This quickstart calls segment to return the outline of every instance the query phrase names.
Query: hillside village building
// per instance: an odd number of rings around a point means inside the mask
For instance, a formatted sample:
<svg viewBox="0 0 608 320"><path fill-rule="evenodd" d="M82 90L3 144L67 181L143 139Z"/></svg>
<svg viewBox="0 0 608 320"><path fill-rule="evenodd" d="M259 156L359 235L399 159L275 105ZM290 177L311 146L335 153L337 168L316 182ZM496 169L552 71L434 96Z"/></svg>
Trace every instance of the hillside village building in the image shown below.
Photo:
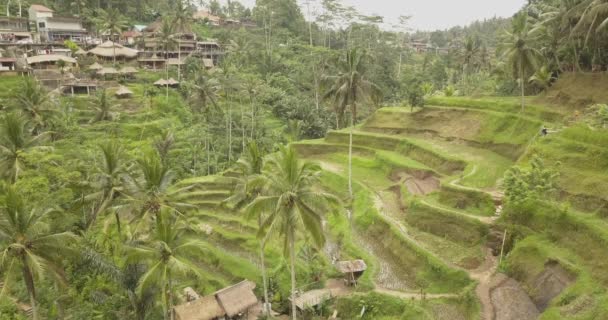
<svg viewBox="0 0 608 320"><path fill-rule="evenodd" d="M29 9L29 21L36 26L37 34L38 39L43 42L62 42L66 40L69 40L77 42L82 42L86 39L87 31L83 27L80 19L72 17L66 17L54 16L54 11L42 5L36 4L32 4Z"/></svg>
<svg viewBox="0 0 608 320"><path fill-rule="evenodd" d="M28 29L29 21L27 18L17 17L0 17L0 42L21 43L19 42L32 43L32 36Z"/></svg>

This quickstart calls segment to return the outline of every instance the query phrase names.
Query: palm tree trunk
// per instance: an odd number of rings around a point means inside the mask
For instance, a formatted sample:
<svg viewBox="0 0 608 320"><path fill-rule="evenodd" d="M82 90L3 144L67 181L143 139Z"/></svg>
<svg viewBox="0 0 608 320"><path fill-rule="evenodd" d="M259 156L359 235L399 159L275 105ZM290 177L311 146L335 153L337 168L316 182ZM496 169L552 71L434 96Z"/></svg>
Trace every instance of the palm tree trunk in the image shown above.
<svg viewBox="0 0 608 320"><path fill-rule="evenodd" d="M181 39L178 39L178 74L178 81L181 81Z"/></svg>
<svg viewBox="0 0 608 320"><path fill-rule="evenodd" d="M36 295L32 272L27 265L27 262L25 256L22 256L23 272L24 279L28 293L31 307L32 309L32 319L37 320L39 319L36 301Z"/></svg>
<svg viewBox="0 0 608 320"><path fill-rule="evenodd" d="M239 97L241 120L242 141L242 154L245 150L245 142L246 134L244 113L244 109L242 101L242 97Z"/></svg>
<svg viewBox="0 0 608 320"><path fill-rule="evenodd" d="M289 247L290 261L291 283L291 304L292 320L296 320L297 316L296 315L297 313L295 300L296 296L296 286L295 263L295 236L292 231L289 237Z"/></svg>
<svg viewBox="0 0 608 320"><path fill-rule="evenodd" d="M230 163L232 158L232 132L231 105L230 101L228 101L228 126L229 140L228 145L229 143L228 154L228 163Z"/></svg>
<svg viewBox="0 0 608 320"><path fill-rule="evenodd" d="M260 244L260 258L262 273L263 282L264 298L263 314L264 314L269 317L270 311L269 299L268 292L268 288L266 271L265 266L265 259L264 255L265 241L263 240Z"/></svg>
<svg viewBox="0 0 608 320"><path fill-rule="evenodd" d="M352 159L353 137L353 132L354 122L353 118L354 118L352 111L351 114L351 124L349 132L349 144L348 165L348 185L349 197L352 202L353 197L352 180Z"/></svg>
<svg viewBox="0 0 608 320"><path fill-rule="evenodd" d="M250 96L251 114L251 140L255 139L254 138L255 132L255 108L252 95L250 92Z"/></svg>
<svg viewBox="0 0 608 320"><path fill-rule="evenodd" d="M205 129L205 142L207 161L207 175L210 175L210 152L209 139L208 120L207 121L207 125Z"/></svg>
<svg viewBox="0 0 608 320"><path fill-rule="evenodd" d="M524 87L525 83L524 80L524 76L523 59L520 58L520 67L519 65L520 76L521 96L521 110L522 114L524 112L525 104L525 91Z"/></svg>

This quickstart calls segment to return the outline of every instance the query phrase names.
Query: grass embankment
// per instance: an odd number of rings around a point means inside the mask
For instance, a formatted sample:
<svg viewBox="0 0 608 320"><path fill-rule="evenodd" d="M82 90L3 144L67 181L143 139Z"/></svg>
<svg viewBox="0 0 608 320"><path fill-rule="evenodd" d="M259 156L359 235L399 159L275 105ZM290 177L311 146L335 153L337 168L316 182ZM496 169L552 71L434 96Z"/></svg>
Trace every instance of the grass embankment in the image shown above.
<svg viewBox="0 0 608 320"><path fill-rule="evenodd" d="M411 141L406 139L388 135L356 131L353 134L353 144L359 146L388 151L393 152L401 156L410 158L431 168L443 174L450 174L456 171L462 171L466 165L464 161L426 148ZM325 140L331 143L348 144L349 140L349 133L346 131L330 131Z"/></svg>
<svg viewBox="0 0 608 320"><path fill-rule="evenodd" d="M514 114L521 113L521 101L519 97L478 97L474 98L470 97L437 97L428 98L425 104L430 105L454 107L473 109L489 110ZM526 104L523 115L534 119L538 119L542 121L555 122L560 122L568 111L564 108L549 108L545 101L530 97L526 97Z"/></svg>
<svg viewBox="0 0 608 320"><path fill-rule="evenodd" d="M533 147L529 150L528 155L537 154L545 161L547 165L555 168L559 171L558 186L562 192L561 199L569 202L576 207L587 212L595 212L602 217L608 217L608 130L593 130L586 126L581 124L547 136L537 139ZM526 156L524 163L530 158Z"/></svg>
<svg viewBox="0 0 608 320"><path fill-rule="evenodd" d="M397 227L393 225L380 215L375 207L371 190L367 187L355 182L354 187L353 222L361 241L373 241L386 251L385 254L404 271L401 275L412 289L423 288L426 292L436 293L459 292L471 283L466 274L462 271L452 269L406 238ZM347 183L344 177L333 173L325 172L323 181L340 194L344 194ZM355 181L360 181L360 177L355 174ZM379 270L370 270L371 274ZM376 170L375 175L379 175Z"/></svg>
<svg viewBox="0 0 608 320"><path fill-rule="evenodd" d="M549 308L543 315L542 319L600 319L608 313L608 294L606 290L608 283L608 250L608 224L603 220L561 208L551 204L542 202L530 202L520 205L513 205L506 208L505 219L516 238L520 239L507 257L506 269L511 275L525 284L532 297L543 293L535 292L533 280L541 272L549 261L556 261L576 277L574 284L566 289L550 304Z"/></svg>

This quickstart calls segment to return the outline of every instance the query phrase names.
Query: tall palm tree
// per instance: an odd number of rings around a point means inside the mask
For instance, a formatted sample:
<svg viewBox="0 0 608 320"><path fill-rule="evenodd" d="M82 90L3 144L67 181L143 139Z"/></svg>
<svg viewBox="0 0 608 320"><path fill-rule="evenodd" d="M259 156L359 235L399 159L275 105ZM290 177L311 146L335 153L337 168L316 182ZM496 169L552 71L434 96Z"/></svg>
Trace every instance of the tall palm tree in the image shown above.
<svg viewBox="0 0 608 320"><path fill-rule="evenodd" d="M9 113L0 119L0 176L9 180L12 184L18 179L23 167L23 152L31 148L47 148L40 145L46 135L45 133L32 137L27 133L25 120L19 115L15 113Z"/></svg>
<svg viewBox="0 0 608 320"><path fill-rule="evenodd" d="M173 301L174 282L177 277L184 276L190 274L199 275L198 268L190 259L195 253L204 253L205 244L201 241L189 239L183 235L186 229L175 220L173 215L163 210L156 221L156 226L153 234L151 243L148 245L133 245L127 250L128 254L128 261L149 261L150 264L146 273L141 277L136 291L141 294L147 289L155 286L159 286L162 298L164 319L173 319L172 309Z"/></svg>
<svg viewBox="0 0 608 320"><path fill-rule="evenodd" d="M534 74L531 78L530 76L529 82L533 83L541 87L542 91L545 92L550 87L551 83L554 79L552 72L549 70L547 66L543 66L538 70Z"/></svg>
<svg viewBox="0 0 608 320"><path fill-rule="evenodd" d="M605 31L608 26L608 1L604 0L582 0L570 12L579 16L578 22L572 30L575 33L585 33L585 43L588 43L591 37L604 31Z"/></svg>
<svg viewBox="0 0 608 320"><path fill-rule="evenodd" d="M459 58L462 68L462 73L464 77L464 81L467 88L468 88L469 78L470 74L477 71L481 65L481 56L482 48L481 41L479 37L467 36L459 53Z"/></svg>
<svg viewBox="0 0 608 320"><path fill-rule="evenodd" d="M75 256L78 252L70 246L78 241L77 237L70 232L52 233L46 220L47 215L51 210L42 211L34 209L28 209L22 197L14 187L7 187L0 208L0 243L2 243L2 252L0 256L0 266L6 275L5 286L13 275L14 270L19 267L22 273L32 309L34 320L39 319L37 303L37 294L35 282L48 276L58 283L65 284L66 280L63 276L61 261L67 257Z"/></svg>
<svg viewBox="0 0 608 320"><path fill-rule="evenodd" d="M93 107L95 114L89 122L92 123L103 121L111 121L113 117L111 111L115 106L110 96L108 96L107 91L103 88L97 96L97 98L94 102Z"/></svg>
<svg viewBox="0 0 608 320"><path fill-rule="evenodd" d="M193 23L193 17L191 7L186 4L184 0L177 0L174 5L172 16L172 23L175 30L179 35L177 40L178 54L178 59L181 63L181 36L186 33L191 33L191 26ZM178 81L181 81L181 65L182 64L178 64Z"/></svg>
<svg viewBox="0 0 608 320"><path fill-rule="evenodd" d="M237 161L237 167L239 172L233 194L223 202L229 204L237 208L250 204L260 193L263 186L264 179L261 178L262 170L264 163L264 159L256 142L252 140L247 144L247 155ZM264 251L265 247L265 243L264 239L260 239L260 260L262 272L264 296L264 313L268 315L269 311L268 305L269 301L267 277L266 275ZM258 214L258 227L262 228L263 214Z"/></svg>
<svg viewBox="0 0 608 320"><path fill-rule="evenodd" d="M47 128L48 120L57 112L50 105L50 100L48 92L33 78L25 77L23 81L22 85L15 95L15 99L19 107L28 118L31 124L31 130L34 135L39 134L46 126Z"/></svg>
<svg viewBox="0 0 608 320"><path fill-rule="evenodd" d="M152 219L158 220L160 217L161 210L166 209L181 215L181 209L193 207L182 200L188 197L191 186L178 188L173 185L174 177L173 171L167 166L163 164L158 155L154 154L148 154L137 161L138 167L142 175L131 175L124 179L125 195L127 202L129 202L135 213L131 220L136 224L133 234L134 237L141 227L146 225Z"/></svg>
<svg viewBox="0 0 608 320"><path fill-rule="evenodd" d="M127 164L123 160L123 154L120 145L114 141L98 145L101 152L101 158L99 163L96 167L96 172L92 186L95 191L85 196L85 200L94 202L92 213L86 224L87 229L94 224L98 216L115 203L117 198L123 190L122 179L127 171ZM121 226L117 210L115 216L119 234Z"/></svg>
<svg viewBox="0 0 608 320"><path fill-rule="evenodd" d="M353 196L352 187L352 150L353 128L356 123L358 103L367 102L375 102L380 97L381 93L379 87L366 78L366 55L355 48L347 51L344 57L338 61L336 66L339 71L337 75L324 77L331 83L328 91L324 94L324 98L331 100L336 117L336 125L338 129L343 121L346 110L350 108L351 121L350 121L348 169L349 168L348 190L351 200Z"/></svg>
<svg viewBox="0 0 608 320"><path fill-rule="evenodd" d="M323 216L331 206L337 204L338 200L335 196L318 190L320 170L319 165L299 161L294 150L288 147L283 147L280 151L268 160L265 165L260 179L264 180L260 195L244 209L250 217L264 215L257 235L265 242L274 232L278 232L284 240L284 251L289 258L291 277L291 305L292 319L296 319L295 293L296 289L295 258L296 251L295 246L300 229L310 235L316 245L322 247L325 241L322 224Z"/></svg>
<svg viewBox="0 0 608 320"><path fill-rule="evenodd" d="M174 27L169 19L163 19L160 30L156 34L157 43L160 44L164 51L164 58L168 60L169 51L175 47L177 43L174 36ZM165 63L166 80L169 78L168 67L168 63ZM166 88L166 100L168 101L169 86L167 83Z"/></svg>
<svg viewBox="0 0 608 320"><path fill-rule="evenodd" d="M513 73L514 78L519 79L519 83L521 88L521 110L524 111L525 107L525 84L526 74L533 73L535 70L541 53L533 46L535 40L534 35L529 29L527 12L521 12L512 19L512 31L506 31L504 37L502 45L504 51L503 56L510 66Z"/></svg>
<svg viewBox="0 0 608 320"><path fill-rule="evenodd" d="M116 8L110 8L106 10L98 9L97 25L99 26L101 32L109 34L109 38L114 42L113 47L113 63L116 64L116 44L123 30L127 29L129 24L125 16L122 15L120 11Z"/></svg>

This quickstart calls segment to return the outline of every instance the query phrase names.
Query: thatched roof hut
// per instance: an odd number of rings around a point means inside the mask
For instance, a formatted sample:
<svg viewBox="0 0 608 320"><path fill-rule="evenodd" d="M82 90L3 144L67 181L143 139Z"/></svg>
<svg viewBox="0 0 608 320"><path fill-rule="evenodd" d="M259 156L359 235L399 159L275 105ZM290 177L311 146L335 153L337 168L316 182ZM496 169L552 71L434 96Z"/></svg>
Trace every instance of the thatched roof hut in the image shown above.
<svg viewBox="0 0 608 320"><path fill-rule="evenodd" d="M336 267L341 273L345 274L362 272L366 270L368 268L367 267L366 263L362 260L353 260L349 261L339 261L336 263Z"/></svg>
<svg viewBox="0 0 608 320"><path fill-rule="evenodd" d="M104 76L107 75L112 75L120 73L114 68L112 67L105 67L97 71L97 74L100 75Z"/></svg>
<svg viewBox="0 0 608 320"><path fill-rule="evenodd" d="M322 303L327 300L331 299L332 295L330 289L319 289L315 290L308 291L295 298L295 304L300 310L304 310L318 305Z"/></svg>
<svg viewBox="0 0 608 320"><path fill-rule="evenodd" d="M87 53L87 51L86 51L81 48L80 48L74 53L77 55L86 55Z"/></svg>
<svg viewBox="0 0 608 320"><path fill-rule="evenodd" d="M76 59L62 55L49 54L47 55L41 55L29 57L26 60L28 65L39 64L45 64L43 63L51 64L55 64L59 61L61 60L66 62L67 63L75 64L77 63Z"/></svg>
<svg viewBox="0 0 608 320"><path fill-rule="evenodd" d="M353 260L349 261L339 261L336 263L336 267L342 274L346 275L346 280L351 284L356 285L358 279L363 273L367 268L366 263L362 260Z"/></svg>
<svg viewBox="0 0 608 320"><path fill-rule="evenodd" d="M215 295L209 295L175 307L174 310L175 320L210 320L222 317L226 315L224 310L217 301Z"/></svg>
<svg viewBox="0 0 608 320"><path fill-rule="evenodd" d="M164 86L168 85L167 80L163 79L160 79L155 82L154 83L155 86Z"/></svg>
<svg viewBox="0 0 608 320"><path fill-rule="evenodd" d="M88 67L91 70L99 70L103 69L103 66L100 64L96 62L94 63Z"/></svg>
<svg viewBox="0 0 608 320"><path fill-rule="evenodd" d="M88 53L104 58L112 58L116 57L133 58L137 57L138 51L134 49L128 48L116 43L111 41L107 41L88 51Z"/></svg>
<svg viewBox="0 0 608 320"><path fill-rule="evenodd" d="M135 68L130 66L126 66L122 68L121 68L119 72L122 74L133 74L138 72L139 71Z"/></svg>
<svg viewBox="0 0 608 320"><path fill-rule="evenodd" d="M228 317L233 317L248 310L250 308L256 305L258 301L253 291L255 287L255 283L246 280L239 283L216 292L215 296Z"/></svg>
<svg viewBox="0 0 608 320"><path fill-rule="evenodd" d="M174 80L176 79L170 78L167 81L166 79L167 84L171 86L174 86L179 85L179 81Z"/></svg>
<svg viewBox="0 0 608 320"><path fill-rule="evenodd" d="M116 91L115 95L120 98L125 98L129 97L133 95L133 93L131 90L124 86L120 86L118 90Z"/></svg>

